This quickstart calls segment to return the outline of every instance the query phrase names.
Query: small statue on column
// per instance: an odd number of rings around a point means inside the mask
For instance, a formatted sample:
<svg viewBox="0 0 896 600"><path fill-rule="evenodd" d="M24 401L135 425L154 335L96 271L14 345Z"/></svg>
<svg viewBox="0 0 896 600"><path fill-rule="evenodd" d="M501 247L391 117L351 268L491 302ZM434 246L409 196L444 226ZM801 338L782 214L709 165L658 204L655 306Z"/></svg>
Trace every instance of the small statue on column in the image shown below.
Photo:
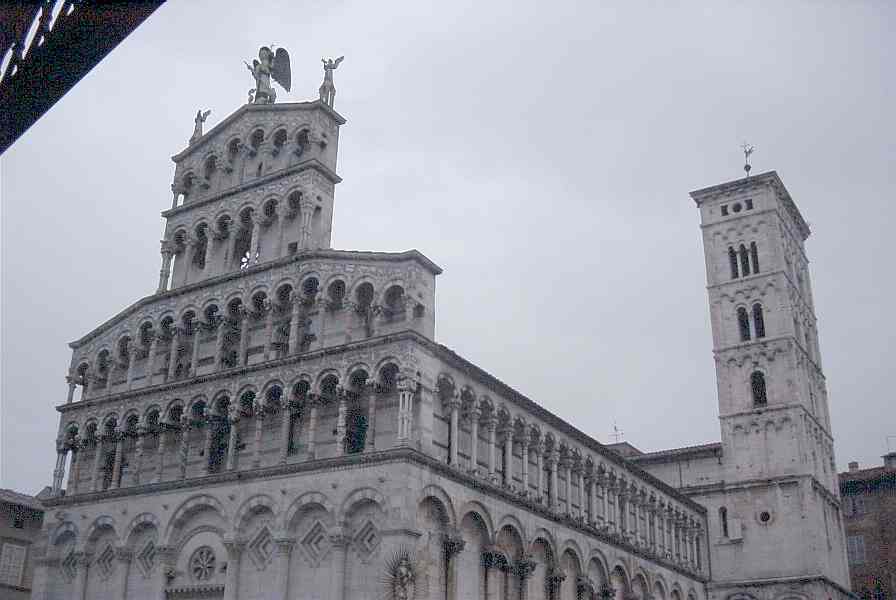
<svg viewBox="0 0 896 600"><path fill-rule="evenodd" d="M271 79L278 83L289 93L291 82L291 71L289 55L284 48L278 48L275 53L269 46L264 46L259 49L259 59L254 59L252 65L245 63L256 82L256 87L249 91L249 102L259 104L273 104L276 99L276 93L271 84Z"/></svg>
<svg viewBox="0 0 896 600"><path fill-rule="evenodd" d="M199 110L194 120L194 131L188 143L192 144L202 137L203 133L203 124L212 111L210 110L204 111Z"/></svg>
<svg viewBox="0 0 896 600"><path fill-rule="evenodd" d="M336 59L322 59L323 66L325 73L324 80L319 89L320 99L326 105L333 107L336 92L333 80L333 72L344 59L344 55Z"/></svg>

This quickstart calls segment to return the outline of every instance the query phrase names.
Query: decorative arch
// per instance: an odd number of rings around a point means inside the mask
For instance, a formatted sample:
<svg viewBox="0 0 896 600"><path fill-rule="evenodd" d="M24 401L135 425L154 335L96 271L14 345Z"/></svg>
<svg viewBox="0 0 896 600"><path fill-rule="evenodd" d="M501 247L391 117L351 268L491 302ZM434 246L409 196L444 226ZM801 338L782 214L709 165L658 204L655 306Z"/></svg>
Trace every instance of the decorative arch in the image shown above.
<svg viewBox="0 0 896 600"><path fill-rule="evenodd" d="M308 492L296 498L284 513L281 525L282 530L287 530L297 514L307 507L316 505L322 507L328 515L335 516L335 508L333 503L324 494L317 492Z"/></svg>
<svg viewBox="0 0 896 600"><path fill-rule="evenodd" d="M145 512L135 516L128 525L121 538L127 548L132 548L134 535L141 530L148 527L155 528L157 532L161 530L160 521L153 513Z"/></svg>
<svg viewBox="0 0 896 600"><path fill-rule="evenodd" d="M495 535L503 529L508 526L515 530L524 546L528 546L527 541L527 537L525 528L520 520L515 515L507 514L502 516L495 531Z"/></svg>
<svg viewBox="0 0 896 600"><path fill-rule="evenodd" d="M78 527L73 523L69 521L66 521L57 526L50 537L50 541L51 545L57 545L62 537L69 533L76 541L80 536Z"/></svg>
<svg viewBox="0 0 896 600"><path fill-rule="evenodd" d="M234 528L236 532L241 532L247 519L252 515L266 508L271 512L274 518L274 522L278 522L280 515L280 508L276 501L270 496L266 494L256 494L245 501L237 510L233 523Z"/></svg>
<svg viewBox="0 0 896 600"><path fill-rule="evenodd" d="M421 492L418 497L417 504L418 506L429 497L436 499L442 504L449 522L447 523L451 527L457 527L459 524L453 504L449 495L441 487L434 485L427 485Z"/></svg>
<svg viewBox="0 0 896 600"><path fill-rule="evenodd" d="M558 547L555 537L547 529L539 528L534 533L531 540L528 544L529 551L531 552L532 548L539 540L547 546L554 560L556 561Z"/></svg>
<svg viewBox="0 0 896 600"><path fill-rule="evenodd" d="M460 511L458 513L462 520L468 513L475 513L485 525L489 539L494 539L496 532L495 526L490 514L486 507L479 502L474 500L471 500L464 504Z"/></svg>
<svg viewBox="0 0 896 600"><path fill-rule="evenodd" d="M365 501L370 501L379 505L381 509L385 510L387 506L386 498L380 492L373 488L369 487L366 487L357 489L352 492L344 499L339 508L338 513L340 520L345 519L355 505Z"/></svg>
<svg viewBox="0 0 896 600"><path fill-rule="evenodd" d="M230 522L224 507L218 499L213 496L206 494L199 494L184 501L173 513L165 532L164 539L170 544L172 541L172 534L183 525L184 522L194 513L204 508L210 508L218 513L224 522Z"/></svg>
<svg viewBox="0 0 896 600"><path fill-rule="evenodd" d="M118 535L116 525L114 518L108 515L103 515L95 519L86 532L84 539L84 545L85 547L93 543L103 530L111 530L116 538L116 542L118 542Z"/></svg>

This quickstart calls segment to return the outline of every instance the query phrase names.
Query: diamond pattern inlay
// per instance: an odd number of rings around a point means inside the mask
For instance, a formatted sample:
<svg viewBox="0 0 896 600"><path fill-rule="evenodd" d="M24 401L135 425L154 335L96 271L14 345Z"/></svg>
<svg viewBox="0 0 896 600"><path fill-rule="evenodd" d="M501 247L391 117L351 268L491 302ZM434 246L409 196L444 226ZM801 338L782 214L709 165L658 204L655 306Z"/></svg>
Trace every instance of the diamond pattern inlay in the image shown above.
<svg viewBox="0 0 896 600"><path fill-rule="evenodd" d="M274 541L267 527L263 527L249 544L248 548L251 558L259 569L264 569L269 563L274 551Z"/></svg>
<svg viewBox="0 0 896 600"><path fill-rule="evenodd" d="M364 552L368 554L372 553L375 549L379 542L379 536L376 528L371 521L367 521L356 536L355 539L360 549Z"/></svg>
<svg viewBox="0 0 896 600"><path fill-rule="evenodd" d="M113 574L115 567L114 563L115 557L115 553L111 545L107 545L103 552L99 556L96 560L96 564L103 579L108 579Z"/></svg>
<svg viewBox="0 0 896 600"><path fill-rule="evenodd" d="M145 578L148 577L152 572L155 562L156 549L154 544L152 541L148 541L139 553L137 557L137 563Z"/></svg>
<svg viewBox="0 0 896 600"><path fill-rule="evenodd" d="M77 559L74 550L71 550L61 564L62 571L66 578L70 581L74 580L77 569Z"/></svg>
<svg viewBox="0 0 896 600"><path fill-rule="evenodd" d="M306 535L302 538L301 545L305 551L314 562L319 561L326 552L328 544L328 539L326 530L322 524L318 521L311 527Z"/></svg>

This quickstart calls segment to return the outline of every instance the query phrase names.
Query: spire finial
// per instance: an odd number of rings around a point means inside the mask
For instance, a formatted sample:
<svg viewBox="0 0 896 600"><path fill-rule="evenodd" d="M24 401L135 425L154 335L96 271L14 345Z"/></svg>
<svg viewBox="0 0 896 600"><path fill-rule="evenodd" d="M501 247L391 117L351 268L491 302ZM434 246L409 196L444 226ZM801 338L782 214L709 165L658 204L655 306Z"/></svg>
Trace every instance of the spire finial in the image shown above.
<svg viewBox="0 0 896 600"><path fill-rule="evenodd" d="M750 159L750 155L754 152L754 147L745 142L741 146L745 159L745 163L743 167L747 177L749 177L751 166L749 161Z"/></svg>

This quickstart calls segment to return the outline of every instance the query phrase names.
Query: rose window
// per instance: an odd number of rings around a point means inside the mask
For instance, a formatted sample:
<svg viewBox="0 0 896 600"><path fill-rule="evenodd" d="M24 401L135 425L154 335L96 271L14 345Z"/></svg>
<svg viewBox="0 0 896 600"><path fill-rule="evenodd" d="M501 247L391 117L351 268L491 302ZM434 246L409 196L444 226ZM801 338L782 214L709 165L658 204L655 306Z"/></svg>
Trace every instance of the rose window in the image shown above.
<svg viewBox="0 0 896 600"><path fill-rule="evenodd" d="M196 550L193 554L190 560L189 567L190 573L193 579L197 581L207 581L213 577L215 566L215 555L212 549L206 546L203 546Z"/></svg>

